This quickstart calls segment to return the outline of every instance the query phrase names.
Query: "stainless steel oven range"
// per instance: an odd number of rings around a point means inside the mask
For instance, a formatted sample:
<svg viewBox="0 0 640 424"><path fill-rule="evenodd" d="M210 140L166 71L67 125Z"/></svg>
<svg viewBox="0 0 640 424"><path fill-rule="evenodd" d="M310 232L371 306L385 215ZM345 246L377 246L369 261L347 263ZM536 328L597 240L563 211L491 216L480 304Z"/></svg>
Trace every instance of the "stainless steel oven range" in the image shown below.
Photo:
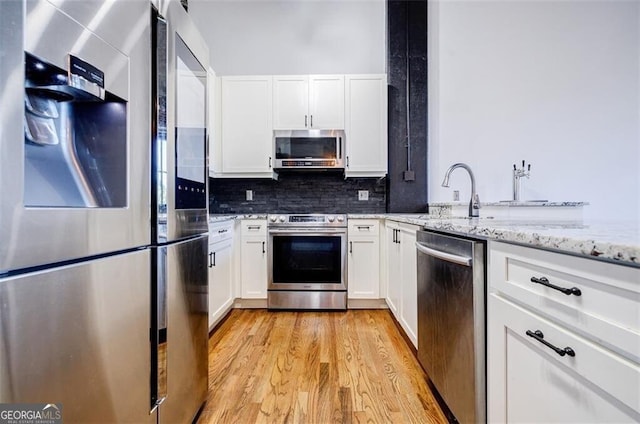
<svg viewBox="0 0 640 424"><path fill-rule="evenodd" d="M347 301L347 274L346 269L347 219L345 215L300 214L269 215L268 222L269 245L268 254L269 273L268 292L268 309L346 309Z"/></svg>

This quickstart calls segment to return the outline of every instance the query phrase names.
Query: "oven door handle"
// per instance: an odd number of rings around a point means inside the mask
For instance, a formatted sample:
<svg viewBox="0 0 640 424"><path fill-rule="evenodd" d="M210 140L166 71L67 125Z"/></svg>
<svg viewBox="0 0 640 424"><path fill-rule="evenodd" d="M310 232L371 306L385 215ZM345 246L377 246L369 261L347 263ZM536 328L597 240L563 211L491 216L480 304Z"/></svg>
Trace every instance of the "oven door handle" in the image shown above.
<svg viewBox="0 0 640 424"><path fill-rule="evenodd" d="M347 233L346 229L337 230L333 229L304 228L302 229L272 229L268 230L269 234L284 235L311 235L315 234L330 235L346 235Z"/></svg>

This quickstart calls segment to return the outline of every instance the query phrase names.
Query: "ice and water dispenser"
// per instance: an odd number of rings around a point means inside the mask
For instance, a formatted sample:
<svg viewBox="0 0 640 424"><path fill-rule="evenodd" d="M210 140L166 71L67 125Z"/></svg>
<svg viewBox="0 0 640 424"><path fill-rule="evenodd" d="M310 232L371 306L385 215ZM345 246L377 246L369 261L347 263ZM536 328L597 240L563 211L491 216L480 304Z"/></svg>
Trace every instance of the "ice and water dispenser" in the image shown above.
<svg viewBox="0 0 640 424"><path fill-rule="evenodd" d="M127 102L104 89L104 73L99 69L72 55L68 55L68 69L64 70L25 52L25 64L24 131L25 135L24 202L26 207L66 207L73 208L108 207L114 208L127 206Z"/></svg>

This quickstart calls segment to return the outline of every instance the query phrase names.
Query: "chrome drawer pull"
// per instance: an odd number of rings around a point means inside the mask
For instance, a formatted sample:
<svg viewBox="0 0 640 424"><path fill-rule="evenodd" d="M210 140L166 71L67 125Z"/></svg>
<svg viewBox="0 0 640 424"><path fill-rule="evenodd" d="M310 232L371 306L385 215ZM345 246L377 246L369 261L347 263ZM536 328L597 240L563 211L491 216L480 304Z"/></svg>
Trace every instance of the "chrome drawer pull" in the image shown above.
<svg viewBox="0 0 640 424"><path fill-rule="evenodd" d="M566 295L570 295L581 296L581 290L576 287L569 288L565 288L554 285L550 283L546 277L536 278L538 277L531 277L531 282L543 285L545 286L561 292Z"/></svg>
<svg viewBox="0 0 640 424"><path fill-rule="evenodd" d="M258 230L262 227L260 226L248 226L247 229L250 230Z"/></svg>
<svg viewBox="0 0 640 424"><path fill-rule="evenodd" d="M360 230L368 230L372 227L369 225L360 225L356 227Z"/></svg>
<svg viewBox="0 0 640 424"><path fill-rule="evenodd" d="M555 351L558 355L563 356L567 355L573 357L576 355L574 350L570 347L566 347L562 349L556 347L550 343L544 340L544 334L539 330L533 331L527 330L526 335L533 338L548 347Z"/></svg>

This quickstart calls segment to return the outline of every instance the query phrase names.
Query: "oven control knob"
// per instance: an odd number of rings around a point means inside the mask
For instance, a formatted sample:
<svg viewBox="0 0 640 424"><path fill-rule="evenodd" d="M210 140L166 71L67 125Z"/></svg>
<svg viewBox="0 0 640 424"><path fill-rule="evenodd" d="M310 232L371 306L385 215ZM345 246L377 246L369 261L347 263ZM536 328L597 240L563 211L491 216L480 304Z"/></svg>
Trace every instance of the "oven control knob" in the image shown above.
<svg viewBox="0 0 640 424"><path fill-rule="evenodd" d="M278 220L282 223L286 222L285 221L285 217L283 216L279 216Z"/></svg>
<svg viewBox="0 0 640 424"><path fill-rule="evenodd" d="M272 222L276 222L277 218L277 216L273 215L274 216L270 216L270 221Z"/></svg>
<svg viewBox="0 0 640 424"><path fill-rule="evenodd" d="M338 216L337 219L338 222L342 222L344 221L344 217L342 216Z"/></svg>
<svg viewBox="0 0 640 424"><path fill-rule="evenodd" d="M327 218L329 222L334 222L335 218L334 216L328 216L328 218Z"/></svg>

